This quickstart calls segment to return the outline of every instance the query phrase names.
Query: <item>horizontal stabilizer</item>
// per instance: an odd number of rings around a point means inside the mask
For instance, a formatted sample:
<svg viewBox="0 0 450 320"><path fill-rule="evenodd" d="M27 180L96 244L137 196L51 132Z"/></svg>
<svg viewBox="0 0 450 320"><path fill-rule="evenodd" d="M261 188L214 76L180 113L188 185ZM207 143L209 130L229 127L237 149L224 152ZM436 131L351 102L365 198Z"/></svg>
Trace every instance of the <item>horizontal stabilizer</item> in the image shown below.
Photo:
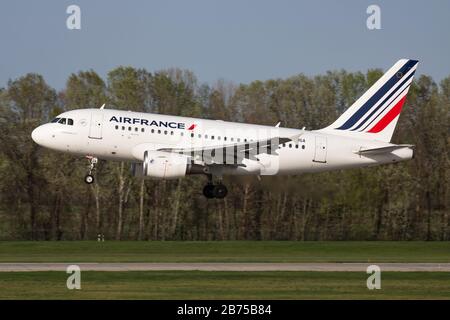
<svg viewBox="0 0 450 320"><path fill-rule="evenodd" d="M356 154L363 155L373 155L378 154L389 153L395 150L401 149L404 148L413 148L414 146L415 145L406 144L402 144L400 145L395 145L383 147L366 149L361 149L357 151L355 151Z"/></svg>

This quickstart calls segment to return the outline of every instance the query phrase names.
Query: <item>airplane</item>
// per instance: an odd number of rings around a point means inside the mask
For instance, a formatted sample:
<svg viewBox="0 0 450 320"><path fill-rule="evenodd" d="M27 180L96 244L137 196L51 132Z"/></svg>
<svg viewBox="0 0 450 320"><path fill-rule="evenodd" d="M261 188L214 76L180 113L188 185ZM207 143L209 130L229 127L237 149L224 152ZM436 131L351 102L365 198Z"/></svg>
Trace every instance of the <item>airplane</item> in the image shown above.
<svg viewBox="0 0 450 320"><path fill-rule="evenodd" d="M223 199L227 194L227 187L222 183L224 175L289 175L374 166L413 159L414 146L409 144L394 144L390 142L418 64L418 60L400 59L335 121L324 129L312 130L279 127L280 123L270 126L128 111L101 108L80 109L63 112L50 122L34 129L31 136L37 144L50 149L86 157L89 161L89 169L84 181L88 184L93 183L95 167L99 159L131 162L131 170L135 177L159 179L176 179L195 174L207 176L207 182L202 191L206 198Z"/></svg>

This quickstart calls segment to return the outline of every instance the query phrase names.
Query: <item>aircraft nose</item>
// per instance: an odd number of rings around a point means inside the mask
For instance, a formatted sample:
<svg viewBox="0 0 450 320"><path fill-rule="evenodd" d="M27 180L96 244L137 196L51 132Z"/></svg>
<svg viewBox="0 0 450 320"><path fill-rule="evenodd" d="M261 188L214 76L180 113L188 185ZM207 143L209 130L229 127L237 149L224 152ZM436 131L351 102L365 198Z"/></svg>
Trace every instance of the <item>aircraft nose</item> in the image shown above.
<svg viewBox="0 0 450 320"><path fill-rule="evenodd" d="M32 132L31 136L33 141L38 144L41 145L45 137L43 136L45 135L44 128L41 127L43 126L38 126L40 127L35 128Z"/></svg>

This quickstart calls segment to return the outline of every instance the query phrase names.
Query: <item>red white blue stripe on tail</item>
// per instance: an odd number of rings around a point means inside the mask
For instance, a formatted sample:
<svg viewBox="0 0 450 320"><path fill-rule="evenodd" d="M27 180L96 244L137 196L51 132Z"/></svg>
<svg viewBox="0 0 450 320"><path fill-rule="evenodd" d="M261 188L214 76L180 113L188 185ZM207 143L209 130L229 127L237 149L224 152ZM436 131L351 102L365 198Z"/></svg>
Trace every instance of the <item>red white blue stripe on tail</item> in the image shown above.
<svg viewBox="0 0 450 320"><path fill-rule="evenodd" d="M392 67L340 117L330 126L324 129L328 130L332 129L336 133L356 135L357 133L372 134L378 134L372 138L389 142L406 98L407 93L411 84L418 64L418 60L405 59L401 59ZM366 136L365 138L371 138Z"/></svg>

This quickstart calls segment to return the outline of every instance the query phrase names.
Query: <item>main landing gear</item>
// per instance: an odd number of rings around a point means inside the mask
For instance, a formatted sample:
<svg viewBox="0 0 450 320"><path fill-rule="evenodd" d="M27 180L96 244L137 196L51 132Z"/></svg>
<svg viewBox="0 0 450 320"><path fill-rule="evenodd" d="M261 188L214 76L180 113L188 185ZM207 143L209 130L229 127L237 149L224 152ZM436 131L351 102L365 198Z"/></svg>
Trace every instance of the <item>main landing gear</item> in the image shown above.
<svg viewBox="0 0 450 320"><path fill-rule="evenodd" d="M95 165L97 164L98 160L96 157L90 156L86 156L89 162L89 170L87 175L86 175L84 179L85 183L90 184L92 184L94 181L94 177L92 173L95 169Z"/></svg>
<svg viewBox="0 0 450 320"><path fill-rule="evenodd" d="M221 199L225 198L228 192L228 191L225 185L223 185L220 181L217 185L212 182L212 176L208 176L208 182L203 189L203 193L206 198L210 199L214 198Z"/></svg>

